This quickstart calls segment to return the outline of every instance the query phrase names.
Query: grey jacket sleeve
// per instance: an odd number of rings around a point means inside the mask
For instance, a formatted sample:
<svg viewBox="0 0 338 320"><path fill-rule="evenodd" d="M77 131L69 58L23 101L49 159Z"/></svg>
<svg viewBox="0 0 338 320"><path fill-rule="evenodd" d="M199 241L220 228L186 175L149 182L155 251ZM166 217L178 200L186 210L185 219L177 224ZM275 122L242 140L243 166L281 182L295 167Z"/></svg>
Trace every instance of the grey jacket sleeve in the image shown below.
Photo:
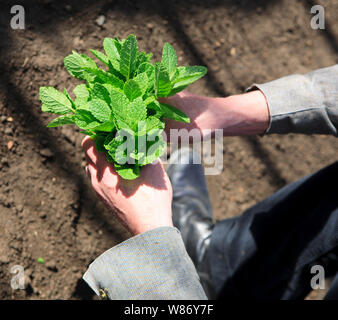
<svg viewBox="0 0 338 320"><path fill-rule="evenodd" d="M262 91L267 100L270 112L270 125L266 132L267 134L274 133L285 134L283 133L326 134L331 134L338 137L338 65L320 69L304 75L297 74L288 76L263 84L255 84L247 90L257 89Z"/></svg>
<svg viewBox="0 0 338 320"><path fill-rule="evenodd" d="M175 228L171 227L162 227L141 234L131 238L112 248L105 252L100 256L90 265L83 278L95 292L103 298L112 299L151 299L155 300L166 299L186 299L191 300L207 298L201 286L197 272L190 258L187 253L179 231Z"/></svg>

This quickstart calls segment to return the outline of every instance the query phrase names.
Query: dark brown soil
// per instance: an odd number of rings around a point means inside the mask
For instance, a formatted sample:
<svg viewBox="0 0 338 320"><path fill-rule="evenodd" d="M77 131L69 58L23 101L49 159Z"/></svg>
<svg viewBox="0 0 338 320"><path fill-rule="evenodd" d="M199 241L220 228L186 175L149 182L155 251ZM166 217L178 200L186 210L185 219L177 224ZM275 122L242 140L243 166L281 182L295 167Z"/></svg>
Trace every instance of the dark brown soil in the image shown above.
<svg viewBox="0 0 338 320"><path fill-rule="evenodd" d="M94 294L81 282L81 276L90 262L102 252L130 236L108 211L103 208L90 188L83 169L84 159L80 144L82 137L74 127L48 129L44 127L52 117L41 113L38 92L39 86L48 85L71 89L77 84L63 68L63 58L74 49L87 54L89 48L100 49L104 37L114 36L125 37L131 33L136 34L142 49L155 52L155 58L159 59L163 43L169 41L178 50L179 63L206 65L209 71L207 77L192 86L190 90L204 95L223 96L241 92L253 82L260 83L293 73L301 73L338 63L338 0L318 1L326 8L326 29L318 31L310 28L312 1L233 1L198 0L174 1L91 1L87 0L57 1L50 0L22 1L26 11L26 30L10 30L10 8L16 1L1 1L0 8L0 198L0 299L77 299L92 298ZM216 220L236 215L286 184L338 160L338 140L333 137L321 136L288 135L245 138L224 138L224 169L221 175L207 177ZM10 285L12 265L21 265L25 267L26 281L30 283L25 290L13 290ZM97 25L96 20L101 14L107 18L103 26ZM38 264L37 257L43 257L45 264Z"/></svg>

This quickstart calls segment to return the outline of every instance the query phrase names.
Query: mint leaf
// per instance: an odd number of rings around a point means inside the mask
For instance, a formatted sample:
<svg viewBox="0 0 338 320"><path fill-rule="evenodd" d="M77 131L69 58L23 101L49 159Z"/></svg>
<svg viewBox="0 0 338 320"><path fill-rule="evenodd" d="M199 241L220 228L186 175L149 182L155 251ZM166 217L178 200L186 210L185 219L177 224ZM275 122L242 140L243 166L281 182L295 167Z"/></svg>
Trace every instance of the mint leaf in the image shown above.
<svg viewBox="0 0 338 320"><path fill-rule="evenodd" d="M87 103L88 100L90 95L86 85L84 84L80 84L75 87L73 91L76 97L75 102L75 104L80 105Z"/></svg>
<svg viewBox="0 0 338 320"><path fill-rule="evenodd" d="M98 59L104 64L107 66L108 66L109 62L109 58L103 53L99 51L91 49L90 52Z"/></svg>
<svg viewBox="0 0 338 320"><path fill-rule="evenodd" d="M95 142L95 147L97 151L102 152L106 152L106 150L104 146L104 142L106 138L106 136L105 135L97 134L94 136Z"/></svg>
<svg viewBox="0 0 338 320"><path fill-rule="evenodd" d="M147 91L149 91L153 90L154 86L155 73L155 69L153 65L149 63L145 62L140 65L137 70L137 74L140 74L145 73L147 76L148 80Z"/></svg>
<svg viewBox="0 0 338 320"><path fill-rule="evenodd" d="M161 62L162 64L167 70L169 74L170 79L172 79L175 74L177 65L177 58L176 53L174 49L169 43L165 43L164 48L163 46L162 58Z"/></svg>
<svg viewBox="0 0 338 320"><path fill-rule="evenodd" d="M40 99L42 103L43 103L41 108L43 112L46 112L58 114L64 114L68 113L72 111L72 104L64 94L52 87L41 87L39 92L40 94Z"/></svg>
<svg viewBox="0 0 338 320"><path fill-rule="evenodd" d="M84 80L85 78L84 72L84 68L98 69L97 68L97 66L95 62L88 57L84 55L80 55L74 51L73 52L72 54L67 56L64 60L64 64L69 73L73 76L79 79Z"/></svg>
<svg viewBox="0 0 338 320"><path fill-rule="evenodd" d="M147 108L143 101L141 97L139 97L127 105L128 115L123 117L124 118L117 119L117 124L120 129L129 128L135 131L137 130L137 126L139 121L145 120L147 115Z"/></svg>
<svg viewBox="0 0 338 320"><path fill-rule="evenodd" d="M114 130L115 129L115 125L113 121L108 121L106 122L105 122L101 124L96 127L93 128L93 131L98 132L96 131L110 132Z"/></svg>
<svg viewBox="0 0 338 320"><path fill-rule="evenodd" d="M76 110L76 106L75 103L70 96L66 88L64 90L64 94L70 102L71 104L71 108L73 112Z"/></svg>
<svg viewBox="0 0 338 320"><path fill-rule="evenodd" d="M88 72L96 76L102 83L106 83L110 84L114 87L122 89L124 84L123 81L116 76L101 69L90 68L84 67L83 69Z"/></svg>
<svg viewBox="0 0 338 320"><path fill-rule="evenodd" d="M173 106L168 104L160 103L158 101L154 101L148 105L149 107L150 108L158 112L162 116L167 119L171 119L182 122L189 123L190 121L189 117L183 112L177 108Z"/></svg>
<svg viewBox="0 0 338 320"><path fill-rule="evenodd" d="M91 113L90 111L82 109L77 109L76 113L74 117L75 124L81 129L90 130L100 125L100 124L97 120Z"/></svg>
<svg viewBox="0 0 338 320"><path fill-rule="evenodd" d="M127 165L129 164L121 165L115 163L114 166L117 173L124 179L129 180L133 180L139 177L140 173L140 169L139 166Z"/></svg>
<svg viewBox="0 0 338 320"><path fill-rule="evenodd" d="M160 97L166 97L171 91L173 86L170 80L169 74L165 66L164 66L160 63L156 63L155 66L155 94Z"/></svg>
<svg viewBox="0 0 338 320"><path fill-rule="evenodd" d="M111 38L105 38L103 43L104 49L107 55L109 60L114 68L115 69L118 71L120 70L120 66L119 64L120 58L120 54L118 49L116 45L117 41Z"/></svg>
<svg viewBox="0 0 338 320"><path fill-rule="evenodd" d="M129 115L131 119L135 122L137 122L146 119L147 114L147 110L146 106L143 101L141 97L140 97L136 99L131 103L130 113Z"/></svg>
<svg viewBox="0 0 338 320"><path fill-rule="evenodd" d="M129 108L130 102L126 95L122 92L115 89L114 88L111 92L111 105L114 118L119 119L124 119L126 115Z"/></svg>
<svg viewBox="0 0 338 320"><path fill-rule="evenodd" d="M138 49L136 37L133 35L129 35L127 39L125 41L122 46L121 53L120 67L120 71L128 80L131 76L135 69L136 60L137 52Z"/></svg>
<svg viewBox="0 0 338 320"><path fill-rule="evenodd" d="M206 74L207 70L205 67L199 66L189 66L185 67L179 67L177 68L177 72L173 81L173 88L169 95L173 95L181 91L187 87L189 85L202 77Z"/></svg>
<svg viewBox="0 0 338 320"><path fill-rule="evenodd" d="M148 88L149 84L149 80L147 75L144 71L144 73L141 73L134 77L133 79L138 85L141 91L141 96L143 96L146 92Z"/></svg>
<svg viewBox="0 0 338 320"><path fill-rule="evenodd" d="M97 99L94 99L88 103L88 108L90 112L95 118L101 122L106 122L110 120L111 114L111 110L105 101Z"/></svg>
<svg viewBox="0 0 338 320"><path fill-rule="evenodd" d="M154 116L150 116L143 121L142 120L138 122L138 125L136 133L137 136L142 136L148 134L152 136L155 134L160 134L163 130L165 126L164 122L160 119Z"/></svg>
<svg viewBox="0 0 338 320"><path fill-rule="evenodd" d="M136 64L136 68L137 68L143 63L149 63L152 57L152 53L148 54L147 54L144 52L139 52L137 53Z"/></svg>
<svg viewBox="0 0 338 320"><path fill-rule="evenodd" d="M70 115L62 115L64 116L60 116L54 119L50 122L48 123L47 127L51 128L52 127L56 127L69 124L73 124L75 123L74 118L74 116Z"/></svg>
<svg viewBox="0 0 338 320"><path fill-rule="evenodd" d="M142 93L141 88L140 88L138 83L133 79L129 79L124 85L124 92L130 101L132 101L138 97L142 96Z"/></svg>
<svg viewBox="0 0 338 320"><path fill-rule="evenodd" d="M166 147L166 143L163 139L162 135L156 135L156 139L157 138L154 142L150 142L147 146L147 153L144 159L140 160L139 159L139 164L144 165L154 162L157 158L161 157L164 152Z"/></svg>
<svg viewBox="0 0 338 320"><path fill-rule="evenodd" d="M141 73L132 79L130 79L125 83L124 88L124 92L130 101L132 101L137 98L143 96L147 89L148 85L148 79L146 74L145 73Z"/></svg>
<svg viewBox="0 0 338 320"><path fill-rule="evenodd" d="M92 95L95 100L95 98L103 100L108 104L110 104L111 100L110 99L110 94L107 88L103 85L99 83L95 83L92 89Z"/></svg>

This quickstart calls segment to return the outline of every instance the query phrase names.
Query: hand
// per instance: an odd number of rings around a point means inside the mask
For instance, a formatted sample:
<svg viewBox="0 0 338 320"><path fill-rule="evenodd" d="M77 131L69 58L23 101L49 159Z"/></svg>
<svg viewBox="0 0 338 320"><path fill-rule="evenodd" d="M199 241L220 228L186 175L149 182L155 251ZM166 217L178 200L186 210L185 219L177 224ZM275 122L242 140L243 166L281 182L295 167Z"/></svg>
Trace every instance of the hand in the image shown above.
<svg viewBox="0 0 338 320"><path fill-rule="evenodd" d="M117 174L112 164L107 161L104 153L98 152L95 148L95 141L88 136L82 141L82 146L86 154L87 162L86 171L96 192L101 198L116 215L123 224L134 235L162 226L172 226L172 190L170 182L161 162L159 160L142 168L140 176L134 180L124 180Z"/></svg>
<svg viewBox="0 0 338 320"><path fill-rule="evenodd" d="M184 91L181 92L170 98L163 98L162 101L172 105L180 109L190 117L191 122L188 124L171 120L166 121L166 133L169 138L169 129L179 129L183 128L190 129L197 129L205 136L209 129L213 133L215 129L222 129L225 136L246 135L261 134L265 132L269 125L270 118L268 105L264 95L261 91L257 90L242 94L230 96L225 98L219 98L200 96Z"/></svg>

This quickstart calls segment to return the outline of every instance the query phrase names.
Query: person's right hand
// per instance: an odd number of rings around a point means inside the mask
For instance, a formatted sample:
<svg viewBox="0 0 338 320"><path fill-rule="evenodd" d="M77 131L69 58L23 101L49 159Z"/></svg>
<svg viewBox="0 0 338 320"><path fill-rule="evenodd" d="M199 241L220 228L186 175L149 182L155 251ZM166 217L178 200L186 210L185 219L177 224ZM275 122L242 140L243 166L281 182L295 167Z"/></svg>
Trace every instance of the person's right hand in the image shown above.
<svg viewBox="0 0 338 320"><path fill-rule="evenodd" d="M106 160L106 156L103 152L98 152L95 147L95 141L87 136L82 142L82 146L86 154L87 162L86 171L96 192L105 203L134 236L135 235L160 227L172 226L172 189L170 181L163 167L162 163L158 160L153 163L143 167L139 177L134 180L123 180L116 172L113 165Z"/></svg>

